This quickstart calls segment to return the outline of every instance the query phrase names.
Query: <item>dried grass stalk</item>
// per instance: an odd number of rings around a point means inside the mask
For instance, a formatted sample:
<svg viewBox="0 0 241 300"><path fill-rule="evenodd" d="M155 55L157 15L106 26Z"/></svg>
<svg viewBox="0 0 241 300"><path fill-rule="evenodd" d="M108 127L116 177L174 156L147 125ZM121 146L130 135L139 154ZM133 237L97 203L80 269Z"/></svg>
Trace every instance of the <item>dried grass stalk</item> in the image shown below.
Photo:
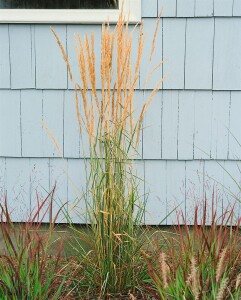
<svg viewBox="0 0 241 300"><path fill-rule="evenodd" d="M95 42L93 33L90 37L85 37L75 34L74 39L79 71L79 83L75 82L71 73L70 65L63 47L56 33L54 33L67 66L70 77L74 87L77 118L81 133L86 132L88 136L90 153L90 164L89 177L87 181L86 206L88 218L93 235L93 242L88 241L90 237L83 238L83 232L79 234L81 237L91 243L91 256L83 251L78 253L82 258L82 264L86 263L85 268L85 278L92 278L98 276L94 283L100 299L107 298L107 295L123 292L127 287L131 288L129 295L134 295L134 291L142 276L140 267L141 255L140 246L142 241L138 229L143 219L143 203L138 193L138 179L134 176L132 152L137 153L137 145L141 131L142 120L147 109L153 100L156 92L160 89L163 79L159 79L149 98L143 106L139 116L134 115L134 96L139 80L140 68L144 45L143 24L136 25L131 30L121 11L116 27L112 29L108 23L102 24L101 51L100 67L96 62ZM151 57L155 48L155 42L159 21L158 21L151 51ZM101 88L98 92L96 85L98 70L101 84ZM136 33L139 41L133 46L133 38ZM135 47L135 60L133 56L133 47ZM167 286L167 273L164 281ZM163 268L168 268L163 262Z"/></svg>
<svg viewBox="0 0 241 300"><path fill-rule="evenodd" d="M220 280L223 274L225 265L226 254L227 252L227 248L224 248L221 253L220 256L219 261L217 266L216 275L216 282L218 283Z"/></svg>
<svg viewBox="0 0 241 300"><path fill-rule="evenodd" d="M198 300L199 298L199 289L200 287L198 277L198 271L196 265L196 260L193 256L191 259L191 271L189 277L188 275L187 285L189 285L195 298L195 300Z"/></svg>
<svg viewBox="0 0 241 300"><path fill-rule="evenodd" d="M229 279L227 278L225 278L222 282L218 291L216 298L216 300L222 300L226 299L225 297L225 293L228 286Z"/></svg>
<svg viewBox="0 0 241 300"><path fill-rule="evenodd" d="M134 106L133 103L135 89L139 80L140 66L142 58L145 37L143 33L143 23L138 27L137 25L130 31L128 23L121 12L117 25L113 31L108 23L102 24L101 57L100 73L101 83L101 89L100 93L97 92L96 83L96 79L98 67L96 64L95 53L95 43L93 34L89 37L82 38L78 33L74 35L75 46L78 62L80 78L80 83L78 84L74 81L69 61L65 50L60 40L55 31L51 29L56 39L61 51L69 73L70 79L73 83L75 91L77 117L79 124L80 131L82 132L84 127L89 137L90 144L94 143L97 135L102 135L106 133L110 136L115 136L119 130L128 131L131 137L135 136L136 143L138 143L143 118L146 111L153 99L156 92L160 89L163 79L159 80L149 98L144 105L139 118L134 118L133 113ZM139 36L138 40L136 57L133 65L131 59L133 47L133 36L137 30ZM150 55L151 61L155 48L155 41L160 20L160 15L157 22ZM163 63L160 61L154 71L149 74L147 79L148 81L154 72ZM83 112L79 110L79 106L83 106ZM91 90L91 97L88 96L88 90Z"/></svg>
<svg viewBox="0 0 241 300"><path fill-rule="evenodd" d="M163 285L164 289L168 288L168 276L169 268L166 261L166 255L163 251L162 253L161 251L159 259L160 260L161 272L163 281Z"/></svg>

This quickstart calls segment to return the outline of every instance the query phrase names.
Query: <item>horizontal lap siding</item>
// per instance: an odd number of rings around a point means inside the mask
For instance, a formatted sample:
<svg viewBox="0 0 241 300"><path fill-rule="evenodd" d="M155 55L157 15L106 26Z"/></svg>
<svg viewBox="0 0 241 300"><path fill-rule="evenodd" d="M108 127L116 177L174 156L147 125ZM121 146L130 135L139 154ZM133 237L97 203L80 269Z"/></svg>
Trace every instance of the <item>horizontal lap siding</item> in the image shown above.
<svg viewBox="0 0 241 300"><path fill-rule="evenodd" d="M233 12L233 1L227 0L214 0L214 15L217 16L232 16Z"/></svg>
<svg viewBox="0 0 241 300"><path fill-rule="evenodd" d="M74 94L72 91L66 91L64 97L64 156L67 157L71 157L78 158L80 157L80 153L81 141L79 124L78 123L76 110Z"/></svg>
<svg viewBox="0 0 241 300"><path fill-rule="evenodd" d="M22 141L22 155L25 157L42 157L44 153L43 148L43 134L44 134L42 121L43 117L43 92L40 90L22 90L21 93L21 127L22 135L21 133Z"/></svg>
<svg viewBox="0 0 241 300"><path fill-rule="evenodd" d="M233 5L233 16L240 16L241 14L241 1L237 0L234 0Z"/></svg>
<svg viewBox="0 0 241 300"><path fill-rule="evenodd" d="M177 17L194 17L195 5L195 1L191 0L178 0L177 3Z"/></svg>
<svg viewBox="0 0 241 300"><path fill-rule="evenodd" d="M157 223L166 224L167 222L166 218L167 212L167 193L166 174L167 162L162 160L156 160L158 161L150 160L145 160L145 191L147 198L147 202L145 208L145 223L148 224L159 224Z"/></svg>
<svg viewBox="0 0 241 300"><path fill-rule="evenodd" d="M209 17L213 16L214 13L213 8L214 8L213 3L214 3L213 0L195 0L195 17Z"/></svg>
<svg viewBox="0 0 241 300"><path fill-rule="evenodd" d="M224 179L223 188L224 192L223 201L223 207L226 208L227 206L234 207L235 218L236 220L241 217L241 205L240 201L241 197L241 189L240 191L241 179L240 172L241 168L241 164L240 160L234 163L231 161L225 161L224 164ZM233 176L229 176L229 174L231 175Z"/></svg>
<svg viewBox="0 0 241 300"><path fill-rule="evenodd" d="M63 157L64 139L63 135L64 133L64 91L54 91L50 90L50 91L45 90L43 93L43 152L45 157Z"/></svg>
<svg viewBox="0 0 241 300"><path fill-rule="evenodd" d="M175 208L186 216L188 223L192 225L195 205L201 205L205 194L207 198L207 203L210 212L212 202L212 195L214 190L215 196L215 205L220 215L225 208L235 205L236 209L234 213L238 216L240 213L240 206L237 200L240 199L240 190L238 185L241 181L240 165L240 161L208 161L198 160L194 161L156 160L146 160L137 162L135 167L137 179L145 179L145 184L140 180L139 188L140 202L145 203L145 224L165 224L170 225L177 222L177 215ZM0 160L1 166L1 178L4 178L4 185L0 180L0 193L8 189L7 198L9 208L12 212L15 221L21 221L26 220L26 216L37 209L37 194L40 202L44 200L56 184L53 206L53 215L57 214L60 208L64 206L64 212L58 216L58 222L66 222L66 212L72 217L74 222L84 222L86 219L85 211L84 194L86 191L85 164L84 160L68 159L64 161L60 158L34 158L26 159L9 158ZM44 216L45 209L47 209L50 202L48 199L42 213L45 223L50 220L49 214Z"/></svg>
<svg viewBox="0 0 241 300"><path fill-rule="evenodd" d="M217 216L221 216L223 212L223 202L225 201L224 196L224 175L229 176L227 173L225 175L224 168L224 161L209 161L209 163L205 163L204 172L204 190L205 196L207 200L207 208L208 216L207 221L210 225L212 217L212 200L213 202L214 208L217 212ZM227 205L225 205L226 209Z"/></svg>
<svg viewBox="0 0 241 300"><path fill-rule="evenodd" d="M240 121L237 119L241 118L239 113L241 108L241 99L239 93L240 92L231 92L230 116L230 129L229 146L229 159L240 159L241 155L241 142L240 144L241 138Z"/></svg>
<svg viewBox="0 0 241 300"><path fill-rule="evenodd" d="M0 41L1 39L0 48L0 88L10 88L11 84L11 79L10 62L10 58L9 31L9 26L7 25L1 25L0 28Z"/></svg>
<svg viewBox="0 0 241 300"><path fill-rule="evenodd" d="M164 18L163 21L163 57L164 61L163 68L163 74L168 76L166 80L164 80L163 85L163 89L184 89L184 79L185 71L184 73L185 63L185 50L186 28L186 19L178 19Z"/></svg>
<svg viewBox="0 0 241 300"><path fill-rule="evenodd" d="M213 50L214 24L214 20L212 19L196 19L187 19L186 32L186 44L185 67L185 89L208 89L208 90L212 88L212 72Z"/></svg>
<svg viewBox="0 0 241 300"><path fill-rule="evenodd" d="M84 223L86 219L86 207L84 197L87 191L86 184L86 175L85 171L86 167L86 164L84 160L70 159L69 158L67 167L68 171L67 182L67 189L68 211L71 218L74 223Z"/></svg>
<svg viewBox="0 0 241 300"><path fill-rule="evenodd" d="M38 201L43 202L51 191L55 188L53 196L53 217L57 215L61 207L63 207L63 213L59 214L57 221L61 223L66 222L67 213L73 218L73 222L84 222L86 219L84 198L86 191L86 175L85 171L89 162L82 159L68 159L54 158L50 159L44 158L26 158L22 159L12 158L0 158L1 173L0 174L0 195L3 196L7 189L7 203L11 212L12 210L13 220L17 222L26 221L31 212L35 213L38 206ZM145 193L143 180L144 176L144 162L140 161L134 164L135 175L139 193L141 205L144 205ZM49 222L52 217L48 214L44 214L50 204L50 197L48 197L41 213L44 222Z"/></svg>
<svg viewBox="0 0 241 300"><path fill-rule="evenodd" d="M142 17L157 17L158 9L158 0L147 1L145 0L141 0L142 2Z"/></svg>
<svg viewBox="0 0 241 300"><path fill-rule="evenodd" d="M229 151L229 139L231 141L232 132L234 131L233 135L238 134L239 114L238 106L241 101L237 100L241 95L240 91L233 95L234 99L232 104L229 92L195 91L164 91L158 93L155 99L149 108L144 119L143 135L144 137L144 159L184 159L188 160L199 159L227 159ZM232 146L232 152L236 153L236 158L241 155L241 148L238 148L238 144L233 137L231 146L236 142L236 149ZM233 110L232 118L230 115ZM232 119L230 124L230 118Z"/></svg>
<svg viewBox="0 0 241 300"><path fill-rule="evenodd" d="M194 100L194 112L195 110L194 117L194 159L211 159L211 145L212 135L211 137L212 131L212 93L209 91L205 91L201 93L196 92Z"/></svg>
<svg viewBox="0 0 241 300"><path fill-rule="evenodd" d="M159 12L162 11L162 16L165 17L176 17L176 11L177 9L176 4L176 0L158 0L158 10ZM151 1L145 0L144 1L149 3Z"/></svg>
<svg viewBox="0 0 241 300"><path fill-rule="evenodd" d="M40 212L39 217L41 221L42 218L43 222L49 222L49 211L50 201L49 192L51 191L52 187L50 184L50 168L49 170L50 164L49 159L41 158L36 158L38 159L32 158L34 159L29 159L30 173L29 175L30 179L30 196L31 210L32 212L36 212L37 204L37 196L41 204L43 204L43 207Z"/></svg>
<svg viewBox="0 0 241 300"><path fill-rule="evenodd" d="M9 156L18 157L22 155L22 149L21 126L21 91L0 90L0 156Z"/></svg>
<svg viewBox="0 0 241 300"><path fill-rule="evenodd" d="M149 62L152 46L152 36L156 27L156 18L143 18L145 26L146 41L143 55L144 59L141 66L140 89L152 89L162 74L167 77L163 84L163 89L183 89L204 90L208 89L221 90L241 90L241 76L240 69L241 59L239 54L241 45L238 38L240 34L240 18L164 18L160 21L155 48L151 64ZM32 88L41 89L72 89L73 86L68 77L66 66L62 58L61 52L51 31L49 25L1 25L0 33L2 42L0 47L0 89L28 89ZM95 33L95 41L97 74L100 74L100 54L99 47L101 40L101 27L97 25L56 25L54 28L59 36L62 44L69 56L75 80L80 81L80 76L76 60L74 40L74 33L78 31L82 39L85 35ZM148 74L159 64L163 58L164 62L153 75L152 79L146 82ZM101 88L100 79L97 75L96 88ZM137 41L137 34L133 39ZM136 58L134 54L133 65Z"/></svg>
<svg viewBox="0 0 241 300"><path fill-rule="evenodd" d="M32 25L21 25L23 24L17 26L12 24L13 25L9 25L10 50L11 74L11 89L18 89L35 88L35 58L36 60L35 53L34 26Z"/></svg>
<svg viewBox="0 0 241 300"><path fill-rule="evenodd" d="M177 137L178 133L178 92L176 91L168 91L163 93L163 101L162 124L162 158L165 159L177 159L177 151L178 141Z"/></svg>
<svg viewBox="0 0 241 300"><path fill-rule="evenodd" d="M194 157L194 141L195 109L195 105L194 101L196 93L192 91L190 92L180 91L178 96L179 98L178 121L178 139L177 143L178 151L178 159L187 159L192 160Z"/></svg>
<svg viewBox="0 0 241 300"><path fill-rule="evenodd" d="M193 224L194 222L194 218L196 205L200 206L202 208L203 201L205 193L204 192L204 170L205 162L203 161L186 161L185 170L185 216L188 224Z"/></svg>
<svg viewBox="0 0 241 300"><path fill-rule="evenodd" d="M237 159L241 153L241 149L238 144L240 137L239 123L240 119L239 113L241 92L213 91L178 91L159 91L152 102L144 118L143 129L143 153L144 159L216 159ZM84 130L82 139L79 133L79 127L76 117L74 95L74 91L52 90L20 90L11 91L3 89L0 93L0 125L0 133L1 139L0 150L0 156L13 157L59 157L63 154L68 158L88 157L88 150L86 146L88 141L87 135ZM136 102L139 112L135 111L138 118L143 103L142 96L145 102L150 95L149 91L135 93ZM141 158L142 147L138 150Z"/></svg>
<svg viewBox="0 0 241 300"><path fill-rule="evenodd" d="M14 159L6 159L6 189L7 193L6 195L8 208L12 218L16 222L27 221L31 211L30 185L30 164L29 166L30 161L26 158L22 159L12 158Z"/></svg>
<svg viewBox="0 0 241 300"><path fill-rule="evenodd" d="M6 159L2 157L0 159L0 199L4 199L5 195L6 187Z"/></svg>
<svg viewBox="0 0 241 300"><path fill-rule="evenodd" d="M240 148L238 144L240 137L239 123L240 117L239 113L241 92L213 91L160 91L156 95L145 116L143 126L143 141L144 159L202 159L227 159L229 154L229 159L234 159L240 156ZM1 121L0 131L1 141L0 148L0 156L27 157L47 157L60 156L64 153L65 157L76 158L85 156L88 149L83 147L79 132L79 128L76 118L74 95L72 91L33 90L15 91L4 91L0 92ZM148 92L136 94L136 104L138 108L142 107L142 96L146 101L151 94ZM85 146L88 140L86 133L83 137ZM141 156L141 147L139 151Z"/></svg>
<svg viewBox="0 0 241 300"><path fill-rule="evenodd" d="M68 166L67 162L61 159L50 159L49 166L49 173L50 187L54 187L55 191L53 196L52 215L50 218L50 220L53 216L52 222L56 216L56 221L59 223L66 223L69 209L68 196Z"/></svg>
<svg viewBox="0 0 241 300"><path fill-rule="evenodd" d="M146 59L142 59L140 67L140 89L154 89L159 79L162 78L162 66L159 66L150 79L148 75L160 64L163 59L162 48L162 20L160 21L159 26L157 32L156 29L156 18L143 18L144 26L145 41L142 56ZM156 51L153 52L153 37L156 32L156 39L154 44Z"/></svg>
<svg viewBox="0 0 241 300"><path fill-rule="evenodd" d="M231 99L230 92L213 92L212 97L212 116L211 123L212 129L211 134L212 132L211 143L211 157L214 159L222 159L227 160L229 152L229 127L232 132L232 130L229 126L230 122L230 111Z"/></svg>
<svg viewBox="0 0 241 300"><path fill-rule="evenodd" d="M162 114L163 106L162 108L163 97L161 92L158 92L149 107L144 117L143 126L143 159L161 159L162 155ZM148 91L144 93L144 101L147 101L151 93Z"/></svg>
<svg viewBox="0 0 241 300"><path fill-rule="evenodd" d="M192 224L195 204L202 205L203 197L207 196L209 212L211 208L213 190L216 196L215 205L220 215L227 206L236 204L235 211L236 217L240 216L241 208L237 201L240 197L241 167L239 160L241 156L240 110L241 106L241 49L240 36L241 8L239 0L230 1L224 0L142 0L142 13L146 38L139 80L135 94L135 119L139 116L142 106L162 75L166 77L150 106L144 118L135 170L136 179L146 179L139 184L140 203L145 205L144 223L149 224L171 224L177 222L176 207L178 212L182 211L187 220L188 224ZM82 138L76 116L74 92L62 54L50 29L50 25L30 25L2 24L0 30L0 197L6 196L15 221L21 221L37 207L36 194L43 201L56 184L53 208L53 214L57 214L62 205L75 223L86 221L86 213L83 195L86 191L86 181L85 170L88 166L82 158L89 157L87 133L83 130ZM101 39L101 25L63 25L53 25L69 58L74 78L78 83L81 79L77 62L74 35L77 31L82 39L93 32L95 36L96 65L98 75L100 71L101 57L100 47ZM160 21L152 61L149 62L152 46L152 36L155 31L157 18L161 10L163 17ZM154 73L153 78L146 82L149 73L162 61L164 61ZM51 216L42 211L43 222L50 222ZM58 216L58 222L66 222L66 215L63 213ZM101 81L97 75L96 86L100 93ZM132 60L134 66L137 50L134 46ZM50 203L48 198L43 209L47 209ZM136 44L138 37L137 32L133 38Z"/></svg>
<svg viewBox="0 0 241 300"><path fill-rule="evenodd" d="M165 17L211 17L215 16L220 17L224 17L241 16L241 7L240 0L157 0L158 5L157 8L157 13L162 10L162 16ZM154 10L156 7L156 0L142 0L142 17L155 17Z"/></svg>
<svg viewBox="0 0 241 300"><path fill-rule="evenodd" d="M241 35L241 18L221 18L215 20L214 54L213 77L213 90L241 90L241 58L240 54L241 50L241 39L239 38Z"/></svg>
<svg viewBox="0 0 241 300"><path fill-rule="evenodd" d="M41 89L67 89L67 69L65 64L63 61L59 47L51 31L49 25L35 25L35 36L36 58L36 88ZM55 25L54 29L58 35L66 52L66 42L67 38L66 27L65 25Z"/></svg>

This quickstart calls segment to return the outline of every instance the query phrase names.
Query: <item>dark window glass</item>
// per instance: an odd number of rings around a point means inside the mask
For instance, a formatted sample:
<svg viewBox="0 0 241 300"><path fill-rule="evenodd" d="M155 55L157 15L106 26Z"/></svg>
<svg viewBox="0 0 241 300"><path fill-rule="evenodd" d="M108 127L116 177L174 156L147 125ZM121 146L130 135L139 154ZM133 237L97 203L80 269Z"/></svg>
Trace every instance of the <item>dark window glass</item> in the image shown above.
<svg viewBox="0 0 241 300"><path fill-rule="evenodd" d="M108 9L113 9L118 8L118 0L0 0L0 9Z"/></svg>

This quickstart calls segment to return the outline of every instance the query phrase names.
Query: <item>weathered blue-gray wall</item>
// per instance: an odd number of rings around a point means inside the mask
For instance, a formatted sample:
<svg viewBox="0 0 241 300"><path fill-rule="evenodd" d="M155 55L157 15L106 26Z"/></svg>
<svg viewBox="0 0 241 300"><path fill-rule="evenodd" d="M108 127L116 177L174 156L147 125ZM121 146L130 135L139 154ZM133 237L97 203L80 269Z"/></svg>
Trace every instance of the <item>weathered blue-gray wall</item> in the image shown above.
<svg viewBox="0 0 241 300"><path fill-rule="evenodd" d="M142 14L147 36L144 57L149 56L152 38L158 13L163 5L163 16L157 36L153 66L148 66L144 59L141 69L139 88L136 92L136 102L139 108L159 77L169 73L169 77L163 83L162 91L158 92L145 117L141 148L141 159L136 162L138 174L146 180L139 189L142 194L150 192L146 209L145 222L149 224L157 224L179 203L191 224L192 212L196 201L200 201L206 192L210 204L213 187L216 193L218 211L221 212L230 203L234 203L234 196L239 197L239 188L236 184L240 179L241 137L241 0L142 0ZM70 212L75 199L80 195L85 185L83 154L76 119L72 87L68 79L67 70L49 25L27 25L1 24L0 29L0 194L7 192L7 199L9 206L13 211L14 221L20 221L36 204L36 189L43 198L57 181L56 197L58 204L69 201L68 208ZM56 31L66 48L76 76L78 76L75 57L73 34L77 32L84 35L94 31L97 54L101 38L101 25L53 25ZM144 86L146 75L160 59L167 59L154 79ZM43 127L43 123L49 127L58 143L66 159L62 160L59 153ZM164 223L169 224L175 221L175 215L166 219ZM75 223L81 220L73 214ZM235 211L239 215L239 204ZM58 209L57 203L54 208L55 213ZM96 83L100 88L100 80Z"/></svg>

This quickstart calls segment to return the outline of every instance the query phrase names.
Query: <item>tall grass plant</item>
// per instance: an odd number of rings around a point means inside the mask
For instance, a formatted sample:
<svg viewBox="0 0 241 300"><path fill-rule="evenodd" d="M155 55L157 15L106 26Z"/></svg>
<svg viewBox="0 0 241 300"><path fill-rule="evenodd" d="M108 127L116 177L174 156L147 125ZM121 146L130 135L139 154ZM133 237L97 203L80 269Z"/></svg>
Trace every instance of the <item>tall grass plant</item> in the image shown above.
<svg viewBox="0 0 241 300"><path fill-rule="evenodd" d="M86 287L92 295L96 295L102 299L123 294L133 293L142 294L142 281L147 273L142 271L144 267L141 249L143 240L139 225L144 221L144 196L139 194L138 189L140 182L135 174L134 160L137 156L138 143L140 139L142 122L144 115L156 92L160 87L163 80L161 77L146 103L142 107L140 114L136 116L134 95L139 79L140 68L144 44L143 24L137 25L130 28L128 22L121 13L117 24L113 29L108 23L102 25L101 58L100 66L97 66L95 59L95 39L93 34L89 37L80 37L77 33L74 38L79 70L80 83L76 83L72 75L71 68L67 55L56 33L53 31L59 45L68 68L69 76L74 85L77 117L81 134L85 133L88 137L90 159L86 160L87 190L85 201L87 209L87 223L90 229L87 235L74 229L78 242L78 247L74 246L79 260L75 267L83 274L86 281ZM100 70L101 88L98 92L96 85L97 71ZM150 55L151 61L155 46L155 41L158 28L158 20ZM134 34L138 34L138 42L133 45L133 38ZM161 61L150 74L154 73L160 66ZM136 53L134 63L132 58L135 51ZM85 285L82 279L81 286Z"/></svg>

